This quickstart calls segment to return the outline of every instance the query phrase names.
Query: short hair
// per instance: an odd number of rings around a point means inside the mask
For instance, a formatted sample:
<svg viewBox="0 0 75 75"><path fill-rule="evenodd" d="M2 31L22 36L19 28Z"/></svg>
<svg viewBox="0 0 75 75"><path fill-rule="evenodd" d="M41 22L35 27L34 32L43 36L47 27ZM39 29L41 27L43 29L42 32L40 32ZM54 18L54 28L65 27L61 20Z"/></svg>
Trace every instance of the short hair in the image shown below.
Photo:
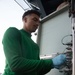
<svg viewBox="0 0 75 75"><path fill-rule="evenodd" d="M39 16L40 18L41 13L39 11L35 10L29 10L27 11L23 14L22 19L24 19L24 17L31 14L35 14Z"/></svg>

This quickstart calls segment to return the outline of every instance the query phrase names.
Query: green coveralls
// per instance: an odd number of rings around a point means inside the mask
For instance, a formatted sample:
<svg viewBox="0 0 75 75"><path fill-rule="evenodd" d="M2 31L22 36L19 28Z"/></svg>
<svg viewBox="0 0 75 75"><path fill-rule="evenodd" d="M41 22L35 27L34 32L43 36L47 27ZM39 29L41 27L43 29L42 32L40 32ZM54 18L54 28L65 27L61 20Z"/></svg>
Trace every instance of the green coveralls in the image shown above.
<svg viewBox="0 0 75 75"><path fill-rule="evenodd" d="M31 35L27 32L24 30L23 29L19 30L18 29L14 27L11 27L7 29L4 35L2 43L3 43L3 46L6 59L6 64L5 69L3 75L42 75L48 72L53 68L51 67L53 64L52 60L48 59L50 60L46 59L48 60L40 60L39 57L39 49L38 45L34 42L33 41L31 38Z"/></svg>

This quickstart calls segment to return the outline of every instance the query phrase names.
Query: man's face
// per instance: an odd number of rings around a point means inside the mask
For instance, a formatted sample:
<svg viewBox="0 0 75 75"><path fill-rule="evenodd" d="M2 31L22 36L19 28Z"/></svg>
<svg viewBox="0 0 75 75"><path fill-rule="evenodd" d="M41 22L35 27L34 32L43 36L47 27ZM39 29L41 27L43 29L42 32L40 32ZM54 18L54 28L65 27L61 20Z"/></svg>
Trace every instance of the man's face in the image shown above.
<svg viewBox="0 0 75 75"><path fill-rule="evenodd" d="M24 25L24 29L30 33L33 32L35 32L38 27L40 23L39 16L35 14L31 14L27 16L23 19Z"/></svg>

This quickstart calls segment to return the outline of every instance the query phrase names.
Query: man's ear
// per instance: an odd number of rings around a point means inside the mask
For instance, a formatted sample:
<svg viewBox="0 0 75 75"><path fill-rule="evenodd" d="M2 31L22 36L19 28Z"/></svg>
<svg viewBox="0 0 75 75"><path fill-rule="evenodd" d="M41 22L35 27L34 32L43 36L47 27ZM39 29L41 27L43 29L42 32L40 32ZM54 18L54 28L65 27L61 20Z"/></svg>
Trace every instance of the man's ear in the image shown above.
<svg viewBox="0 0 75 75"><path fill-rule="evenodd" d="M27 17L24 17L22 20L25 22L27 22Z"/></svg>

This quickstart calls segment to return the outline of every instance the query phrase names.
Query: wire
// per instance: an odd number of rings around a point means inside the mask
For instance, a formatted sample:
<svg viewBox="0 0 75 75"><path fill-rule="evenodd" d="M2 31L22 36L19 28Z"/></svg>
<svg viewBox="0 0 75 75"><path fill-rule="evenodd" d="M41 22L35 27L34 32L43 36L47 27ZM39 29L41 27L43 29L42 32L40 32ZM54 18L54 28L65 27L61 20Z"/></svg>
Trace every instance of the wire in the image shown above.
<svg viewBox="0 0 75 75"><path fill-rule="evenodd" d="M69 37L67 36L72 36L72 34L68 35L67 35L62 38L61 42L63 45L67 45L67 44L63 42L64 38Z"/></svg>

